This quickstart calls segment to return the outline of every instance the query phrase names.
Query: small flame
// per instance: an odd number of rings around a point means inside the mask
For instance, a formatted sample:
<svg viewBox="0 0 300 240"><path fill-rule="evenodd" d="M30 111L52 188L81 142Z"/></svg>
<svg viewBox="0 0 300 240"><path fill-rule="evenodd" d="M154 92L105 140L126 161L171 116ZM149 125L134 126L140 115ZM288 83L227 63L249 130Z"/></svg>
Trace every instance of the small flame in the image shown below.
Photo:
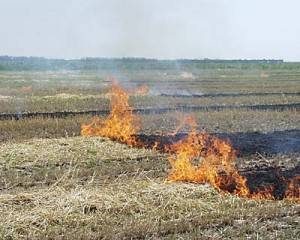
<svg viewBox="0 0 300 240"><path fill-rule="evenodd" d="M260 200L264 199L271 200L275 200L274 193L275 188L274 187L273 185L268 185L270 186L264 186L258 189L256 192L252 193L250 197L253 199Z"/></svg>
<svg viewBox="0 0 300 240"><path fill-rule="evenodd" d="M143 85L130 92L132 94L136 95L143 96L147 95L149 91L149 87L147 85Z"/></svg>
<svg viewBox="0 0 300 240"><path fill-rule="evenodd" d="M105 119L101 119L100 117L94 117L91 123L87 125L83 125L81 128L81 135L86 136L98 136L107 137L127 144L131 146L136 145L136 139L135 135L139 129L139 118L133 114L132 109L129 105L128 100L129 100L129 96L128 92L120 87L116 81L113 81L111 89L109 93L110 100L111 104L111 108L109 116Z"/></svg>
<svg viewBox="0 0 300 240"><path fill-rule="evenodd" d="M300 203L300 176L298 175L291 179L292 180L287 181L287 188L285 192L285 197L291 200L295 200L296 202Z"/></svg>
<svg viewBox="0 0 300 240"><path fill-rule="evenodd" d="M24 86L20 88L19 92L23 94L25 94L32 93L33 89L32 86L26 86L28 87Z"/></svg>

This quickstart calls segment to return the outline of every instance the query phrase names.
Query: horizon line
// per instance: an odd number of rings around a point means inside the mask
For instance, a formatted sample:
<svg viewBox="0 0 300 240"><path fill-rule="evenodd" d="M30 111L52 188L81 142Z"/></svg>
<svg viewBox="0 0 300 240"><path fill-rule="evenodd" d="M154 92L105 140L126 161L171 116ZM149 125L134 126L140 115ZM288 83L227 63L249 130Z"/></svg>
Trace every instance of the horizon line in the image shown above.
<svg viewBox="0 0 300 240"><path fill-rule="evenodd" d="M146 60L167 61L178 61L182 60L195 61L202 61L206 60L219 61L281 61L287 63L295 63L300 62L300 60L287 60L279 58L206 58L208 57L200 58L185 58L187 57L179 58L161 58L159 57L155 58L151 57L135 56L121 56L117 57L101 56L87 56L71 58L54 57L38 56L30 55L26 56L18 55L0 55L0 58L6 57L9 58L34 58L48 60L57 60L74 61L78 60L95 59L120 60L127 59Z"/></svg>

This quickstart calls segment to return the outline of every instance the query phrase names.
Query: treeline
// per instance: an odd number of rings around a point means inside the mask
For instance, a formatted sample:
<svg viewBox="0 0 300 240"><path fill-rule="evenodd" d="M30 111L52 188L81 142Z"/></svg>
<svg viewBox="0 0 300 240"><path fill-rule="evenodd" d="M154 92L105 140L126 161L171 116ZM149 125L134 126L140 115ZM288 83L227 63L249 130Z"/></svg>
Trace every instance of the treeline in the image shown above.
<svg viewBox="0 0 300 240"><path fill-rule="evenodd" d="M72 60L56 59L51 59L36 57L20 57L0 56L0 70L5 71L23 71L36 70L34 71L55 70L112 70L116 69L121 70L126 70L143 69L147 70L156 69L160 70L175 69L181 70L196 69L224 69L228 68L237 69L271 69L275 68L284 69L300 69L300 63L288 63L281 60L230 60L208 59L190 59L168 60L163 60L140 58L85 58Z"/></svg>

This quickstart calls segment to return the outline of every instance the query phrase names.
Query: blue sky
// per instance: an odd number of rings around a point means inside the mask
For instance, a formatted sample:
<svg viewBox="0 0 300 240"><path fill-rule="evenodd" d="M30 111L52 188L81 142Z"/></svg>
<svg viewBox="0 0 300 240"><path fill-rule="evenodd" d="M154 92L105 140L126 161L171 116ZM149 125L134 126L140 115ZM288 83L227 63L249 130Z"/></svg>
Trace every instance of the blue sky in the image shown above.
<svg viewBox="0 0 300 240"><path fill-rule="evenodd" d="M201 58L246 59L269 58L284 59L290 61L300 61L300 0L176 0L14 0L0 0L0 55L29 56L41 56L55 58L105 57L139 57L162 58Z"/></svg>

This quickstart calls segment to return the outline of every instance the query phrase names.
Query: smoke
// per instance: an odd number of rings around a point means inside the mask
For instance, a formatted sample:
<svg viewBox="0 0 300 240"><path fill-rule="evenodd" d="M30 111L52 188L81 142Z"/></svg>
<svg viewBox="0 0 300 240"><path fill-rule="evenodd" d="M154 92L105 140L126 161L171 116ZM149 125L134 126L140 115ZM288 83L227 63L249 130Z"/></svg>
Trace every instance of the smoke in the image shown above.
<svg viewBox="0 0 300 240"><path fill-rule="evenodd" d="M222 12L224 4L213 1L202 0L198 1L192 0L174 3L170 0L163 1L129 0L125 2L118 0L104 1L86 0L60 1L56 0L44 2L33 0L27 0L20 2L15 0L0 4L0 26L1 42L0 51L7 55L42 56L56 58L64 58L99 57L130 57L167 58L209 57L213 54L207 54L209 49L216 53L220 50L207 46L218 40L222 35L223 43L227 35L225 30L220 29L216 31L220 19L226 25L226 18ZM22 40L18 37L22 34Z"/></svg>
<svg viewBox="0 0 300 240"><path fill-rule="evenodd" d="M295 49L299 48L299 1L295 0L279 1L266 0L262 1L193 0L181 1L166 0L162 1L156 0L109 0L81 0L63 1L11 0L9 1L0 1L0 52L5 55L42 56L55 58L106 57L130 57L167 58L221 58L226 59L265 58L299 60L300 54Z"/></svg>

